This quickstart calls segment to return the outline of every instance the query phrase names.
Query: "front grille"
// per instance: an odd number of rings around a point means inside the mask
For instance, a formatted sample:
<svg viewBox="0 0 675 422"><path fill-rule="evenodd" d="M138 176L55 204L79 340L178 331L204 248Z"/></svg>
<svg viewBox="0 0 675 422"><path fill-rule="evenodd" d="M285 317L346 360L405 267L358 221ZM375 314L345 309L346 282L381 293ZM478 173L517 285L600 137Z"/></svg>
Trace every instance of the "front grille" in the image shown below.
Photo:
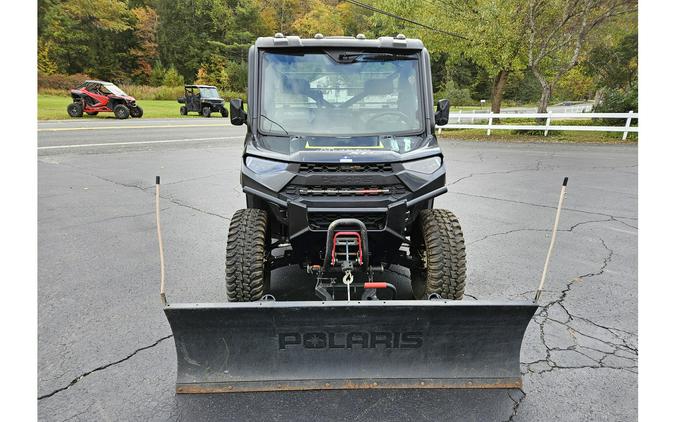
<svg viewBox="0 0 675 422"><path fill-rule="evenodd" d="M341 218L356 218L363 222L368 230L384 230L386 223L386 213L354 213L350 214L338 213L330 213L314 212L308 214L308 220L310 229L315 230L327 230L329 225L334 221ZM358 229L358 227L354 227L353 229Z"/></svg>
<svg viewBox="0 0 675 422"><path fill-rule="evenodd" d="M299 172L306 174L323 173L327 172L332 173L340 172L347 173L359 173L363 172L376 173L388 173L392 172L391 164L385 163L372 163L350 164L343 163L339 164L329 164L307 163L300 164Z"/></svg>
<svg viewBox="0 0 675 422"><path fill-rule="evenodd" d="M283 191L286 195L294 197L301 196L338 196L343 197L386 196L399 196L407 194L409 192L405 185L400 184L392 185L381 185L373 186L353 185L331 186L307 186L290 184Z"/></svg>

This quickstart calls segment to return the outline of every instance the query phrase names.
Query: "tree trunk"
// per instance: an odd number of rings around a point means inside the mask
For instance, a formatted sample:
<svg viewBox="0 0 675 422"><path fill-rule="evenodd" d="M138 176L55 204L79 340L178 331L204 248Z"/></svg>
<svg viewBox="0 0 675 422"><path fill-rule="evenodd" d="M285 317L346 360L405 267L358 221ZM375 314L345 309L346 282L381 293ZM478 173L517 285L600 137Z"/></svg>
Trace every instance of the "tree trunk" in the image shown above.
<svg viewBox="0 0 675 422"><path fill-rule="evenodd" d="M552 93L552 86L548 83L542 86L542 91L537 109L537 113L547 113L547 109Z"/></svg>
<svg viewBox="0 0 675 422"><path fill-rule="evenodd" d="M544 76L539 70L537 66L531 66L531 69L534 75L539 82L542 90L537 110L537 113L547 113L547 109L549 101L551 97L552 89L552 84L549 83Z"/></svg>
<svg viewBox="0 0 675 422"><path fill-rule="evenodd" d="M491 96L491 111L494 113L500 113L503 96L504 89L508 78L509 70L500 70L496 76L493 81Z"/></svg>

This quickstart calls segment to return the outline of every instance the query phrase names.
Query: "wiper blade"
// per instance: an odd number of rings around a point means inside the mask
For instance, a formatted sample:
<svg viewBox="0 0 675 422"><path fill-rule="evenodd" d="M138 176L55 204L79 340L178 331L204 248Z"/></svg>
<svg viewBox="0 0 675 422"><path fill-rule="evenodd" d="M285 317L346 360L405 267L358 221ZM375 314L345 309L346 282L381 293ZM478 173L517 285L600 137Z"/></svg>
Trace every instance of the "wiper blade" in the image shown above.
<svg viewBox="0 0 675 422"><path fill-rule="evenodd" d="M287 135L288 135L288 133L283 126L276 122L266 116L262 114L260 116L266 120L277 126Z"/></svg>
<svg viewBox="0 0 675 422"><path fill-rule="evenodd" d="M381 52L369 53L362 52L360 53L348 53L338 54L337 59L341 62L345 62L352 63L356 61L382 61L405 60L415 60L417 59L415 55L409 55L390 53Z"/></svg>

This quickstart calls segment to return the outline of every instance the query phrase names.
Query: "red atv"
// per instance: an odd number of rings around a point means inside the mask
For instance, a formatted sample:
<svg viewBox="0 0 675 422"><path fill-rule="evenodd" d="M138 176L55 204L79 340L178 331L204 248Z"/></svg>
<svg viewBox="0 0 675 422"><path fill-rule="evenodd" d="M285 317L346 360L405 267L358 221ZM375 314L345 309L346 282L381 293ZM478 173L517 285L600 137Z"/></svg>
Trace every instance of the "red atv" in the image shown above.
<svg viewBox="0 0 675 422"><path fill-rule="evenodd" d="M71 97L73 98L73 103L69 104L67 109L69 116L74 117L82 117L83 113L90 115L96 115L100 112L113 112L118 119L127 119L129 116L139 118L143 116L143 111L141 107L136 104L135 98L128 95L113 83L109 82L93 80L87 80L75 89L70 90Z"/></svg>

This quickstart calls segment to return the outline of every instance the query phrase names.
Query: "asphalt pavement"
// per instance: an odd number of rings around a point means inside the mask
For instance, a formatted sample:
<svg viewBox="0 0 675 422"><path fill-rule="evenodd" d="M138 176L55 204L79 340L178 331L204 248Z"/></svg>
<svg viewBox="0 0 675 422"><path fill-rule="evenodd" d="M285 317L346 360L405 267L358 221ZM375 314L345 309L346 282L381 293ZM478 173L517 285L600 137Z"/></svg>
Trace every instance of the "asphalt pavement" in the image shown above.
<svg viewBox="0 0 675 422"><path fill-rule="evenodd" d="M542 308L527 330L521 355L524 383L523 390L370 390L259 393L175 396L175 349L159 300L159 269L154 216L154 176L162 175L162 221L167 267L167 292L170 302L224 302L225 246L230 215L245 204L238 180L244 128L229 125L227 118L203 119L75 120L38 123L39 262L38 267L38 407L40 420L312 420L519 420L637 420L637 238L637 146L627 145L543 144L440 141L446 155L448 193L436 199L436 207L452 209L461 220L467 245L468 275L466 300L531 298L541 274L561 182L564 176L571 178ZM298 269L281 269L273 273L273 289L295 281L297 290L311 289L311 281ZM407 278L403 268L389 277Z"/></svg>

